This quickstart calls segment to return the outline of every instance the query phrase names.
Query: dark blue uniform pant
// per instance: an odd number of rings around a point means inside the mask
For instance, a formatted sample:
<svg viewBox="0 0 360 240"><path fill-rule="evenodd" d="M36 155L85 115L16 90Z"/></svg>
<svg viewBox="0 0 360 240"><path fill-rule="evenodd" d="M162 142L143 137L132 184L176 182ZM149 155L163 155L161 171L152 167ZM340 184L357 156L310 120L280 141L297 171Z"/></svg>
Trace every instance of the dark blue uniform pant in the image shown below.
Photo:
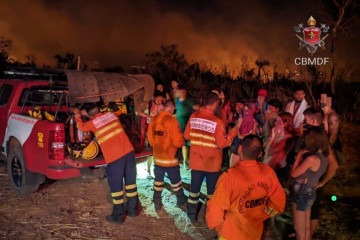
<svg viewBox="0 0 360 240"><path fill-rule="evenodd" d="M112 214L114 219L120 217L125 214L124 201L124 197L123 184L125 181L125 189L127 201L127 209L129 215L136 215L137 208L138 202L138 196L136 182L136 165L135 156L134 152L131 152L117 160L108 164L106 169L106 173L109 186L114 206Z"/></svg>
<svg viewBox="0 0 360 240"><path fill-rule="evenodd" d="M207 172L203 171L191 170L191 188L190 188L188 201L187 208L187 213L189 217L189 218L194 220L196 219L197 211L197 206L198 206L201 187L204 178L206 178L207 194L207 199L210 199L214 192L216 184L221 172Z"/></svg>
<svg viewBox="0 0 360 240"><path fill-rule="evenodd" d="M156 207L160 207L162 204L161 198L161 194L164 188L164 177L166 172L171 182L171 186L174 193L176 194L177 198L177 204L180 205L185 205L186 202L186 198L183 192L182 183L180 174L180 170L179 166L169 167L163 167L155 165L154 170L155 177L154 184L154 191L153 200Z"/></svg>

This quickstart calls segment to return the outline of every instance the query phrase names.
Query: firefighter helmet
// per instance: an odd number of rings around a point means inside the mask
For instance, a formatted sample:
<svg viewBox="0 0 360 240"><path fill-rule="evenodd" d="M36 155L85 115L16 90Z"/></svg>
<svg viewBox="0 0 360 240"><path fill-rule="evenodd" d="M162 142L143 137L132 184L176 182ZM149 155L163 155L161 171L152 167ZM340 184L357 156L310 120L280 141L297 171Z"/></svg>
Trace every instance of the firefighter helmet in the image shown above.
<svg viewBox="0 0 360 240"><path fill-rule="evenodd" d="M42 114L40 108L36 106L37 107L35 107L32 109L28 111L29 116L34 117L40 119L42 119Z"/></svg>
<svg viewBox="0 0 360 240"><path fill-rule="evenodd" d="M98 154L100 149L99 150L99 146L93 139L82 151L82 158L88 160L94 159Z"/></svg>
<svg viewBox="0 0 360 240"><path fill-rule="evenodd" d="M55 120L55 119L54 115L51 114L46 111L44 113L45 118L49 121L54 122Z"/></svg>
<svg viewBox="0 0 360 240"><path fill-rule="evenodd" d="M79 158L82 154L82 150L84 149L84 145L80 143L69 143L67 146L68 151L71 156L75 158Z"/></svg>

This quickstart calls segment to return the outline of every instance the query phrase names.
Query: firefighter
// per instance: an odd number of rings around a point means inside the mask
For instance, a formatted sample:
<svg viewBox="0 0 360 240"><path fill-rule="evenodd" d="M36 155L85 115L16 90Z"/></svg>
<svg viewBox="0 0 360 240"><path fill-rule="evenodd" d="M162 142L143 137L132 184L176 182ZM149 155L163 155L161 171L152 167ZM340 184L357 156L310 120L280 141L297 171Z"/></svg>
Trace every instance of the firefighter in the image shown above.
<svg viewBox="0 0 360 240"><path fill-rule="evenodd" d="M161 195L162 191L164 188L164 175L167 174L171 182L171 187L177 198L177 206L182 209L186 209L186 198L183 191L180 173L179 162L176 156L177 149L181 147L184 143L184 140L177 119L172 116L174 111L174 103L169 100L165 104L165 109L152 119L150 122L148 130L148 138L149 144L153 147L154 165L154 172L155 176L154 185L154 192L153 199L156 211L160 211L162 206Z"/></svg>
<svg viewBox="0 0 360 240"><path fill-rule="evenodd" d="M219 235L219 239L233 240L261 239L263 228L263 221L268 218L274 216L278 213L283 212L285 207L286 197L283 189L277 178L276 173L267 165L256 161L262 154L263 149L262 142L258 136L254 135L249 135L244 138L243 143L239 147L240 162L236 166L229 169L220 176L214 195L207 203L206 220L208 227L211 229L215 228Z"/></svg>
<svg viewBox="0 0 360 240"><path fill-rule="evenodd" d="M119 224L123 223L125 216L123 181L125 181L125 188L127 203L127 216L133 217L137 216L138 197L136 181L136 166L134 149L127 136L118 118L122 111L100 113L99 108L94 103L84 104L83 108L91 120L87 122L82 122L79 109L74 109L77 126L79 130L93 132L104 156L105 161L107 164L106 173L113 202L113 207L112 214L106 217L107 221Z"/></svg>
<svg viewBox="0 0 360 240"><path fill-rule="evenodd" d="M225 125L222 120L214 115L215 112L218 107L220 100L217 94L213 92L209 92L205 95L204 102L204 107L198 112L196 112L191 115L186 127L184 135L185 139L190 140L190 159L189 166L191 170L191 187L189 193L187 208L187 213L192 224L196 224L197 207L199 202L200 190L204 178L206 178L207 192L207 199L210 199L214 191L215 186L220 173L222 161L222 149L229 146L236 135L239 128L240 121L230 130L228 135L226 134Z"/></svg>

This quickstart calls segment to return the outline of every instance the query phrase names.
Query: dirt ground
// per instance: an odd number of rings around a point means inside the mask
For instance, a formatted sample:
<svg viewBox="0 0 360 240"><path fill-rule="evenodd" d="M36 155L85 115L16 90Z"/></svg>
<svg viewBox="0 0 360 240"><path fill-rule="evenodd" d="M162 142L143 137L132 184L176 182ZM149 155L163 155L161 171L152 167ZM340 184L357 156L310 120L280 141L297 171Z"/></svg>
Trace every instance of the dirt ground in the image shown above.
<svg viewBox="0 0 360 240"><path fill-rule="evenodd" d="M105 221L105 216L111 212L112 205L109 200L107 183L103 176L103 170L99 169L85 172L81 178L59 181L48 181L37 192L25 197L17 197L9 187L5 165L0 164L0 239L131 239L216 239L216 232L207 229L204 219L204 210L200 211L199 226L193 227L187 218L185 212L175 207L176 198L170 191L164 190L163 194L164 210L158 214L154 210L152 199L152 188L153 180L146 177L146 163L138 163L138 191L143 210L137 218L126 218L124 225L115 225ZM326 186L321 217L321 225L314 239L335 239L339 240L360 239L359 227L360 223L360 189L358 185L360 178L360 162L359 158L360 126L344 125L343 129L344 155L344 161L341 165L335 179ZM287 235L291 230L291 214L288 209L285 214L271 223L269 229L266 233L267 239L287 239ZM189 171L182 169L183 183L189 183ZM337 195L338 199L335 203L329 198L333 195Z"/></svg>

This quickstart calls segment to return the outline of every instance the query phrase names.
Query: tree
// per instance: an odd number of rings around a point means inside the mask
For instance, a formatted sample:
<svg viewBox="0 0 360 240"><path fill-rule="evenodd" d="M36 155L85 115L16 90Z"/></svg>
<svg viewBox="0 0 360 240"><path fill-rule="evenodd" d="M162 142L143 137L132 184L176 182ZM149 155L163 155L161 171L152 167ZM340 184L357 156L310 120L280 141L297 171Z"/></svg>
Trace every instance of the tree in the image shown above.
<svg viewBox="0 0 360 240"><path fill-rule="evenodd" d="M185 58L185 55L179 52L178 47L175 43L170 45L161 45L160 50L146 54L146 66L150 74L157 76L163 80L171 81L171 78L176 78L178 81L183 75L188 64Z"/></svg>
<svg viewBox="0 0 360 240"><path fill-rule="evenodd" d="M255 73L255 69L254 68L250 68L252 69L246 70L244 72L244 76L246 80L252 80L254 77Z"/></svg>
<svg viewBox="0 0 360 240"><path fill-rule="evenodd" d="M330 48L331 54L331 64L330 77L331 91L334 96L335 94L336 90L336 82L338 67L337 54L337 47L340 33L341 34L349 37L352 28L356 29L357 25L359 25L359 13L358 9L359 5L356 4L356 0L332 0L333 6L329 7L335 7L336 9L333 14L321 13L326 16L331 23L332 30L331 49Z"/></svg>
<svg viewBox="0 0 360 240"><path fill-rule="evenodd" d="M255 62L255 63L258 68L257 79L260 79L260 71L262 70L264 74L265 76L266 74L266 73L264 69L266 66L270 66L270 61L269 61L265 59L262 60L258 59Z"/></svg>
<svg viewBox="0 0 360 240"><path fill-rule="evenodd" d="M26 55L25 57L27 61L25 64L25 65L33 67L36 67L37 63L36 65L36 60L37 60L36 56L32 54L28 54L30 55Z"/></svg>
<svg viewBox="0 0 360 240"><path fill-rule="evenodd" d="M0 39L0 72L2 72L6 67L9 63L10 62L9 53L10 48L11 50L12 41L1 36Z"/></svg>
<svg viewBox="0 0 360 240"><path fill-rule="evenodd" d="M77 67L77 63L75 59L75 55L71 53L68 53L63 56L62 56L59 54L54 55L54 57L57 61L56 66L58 67L56 68L71 69L76 69Z"/></svg>
<svg viewBox="0 0 360 240"><path fill-rule="evenodd" d="M251 59L247 56L245 56L245 55L241 57L240 75L240 77L245 78L245 72L249 70L249 63Z"/></svg>

